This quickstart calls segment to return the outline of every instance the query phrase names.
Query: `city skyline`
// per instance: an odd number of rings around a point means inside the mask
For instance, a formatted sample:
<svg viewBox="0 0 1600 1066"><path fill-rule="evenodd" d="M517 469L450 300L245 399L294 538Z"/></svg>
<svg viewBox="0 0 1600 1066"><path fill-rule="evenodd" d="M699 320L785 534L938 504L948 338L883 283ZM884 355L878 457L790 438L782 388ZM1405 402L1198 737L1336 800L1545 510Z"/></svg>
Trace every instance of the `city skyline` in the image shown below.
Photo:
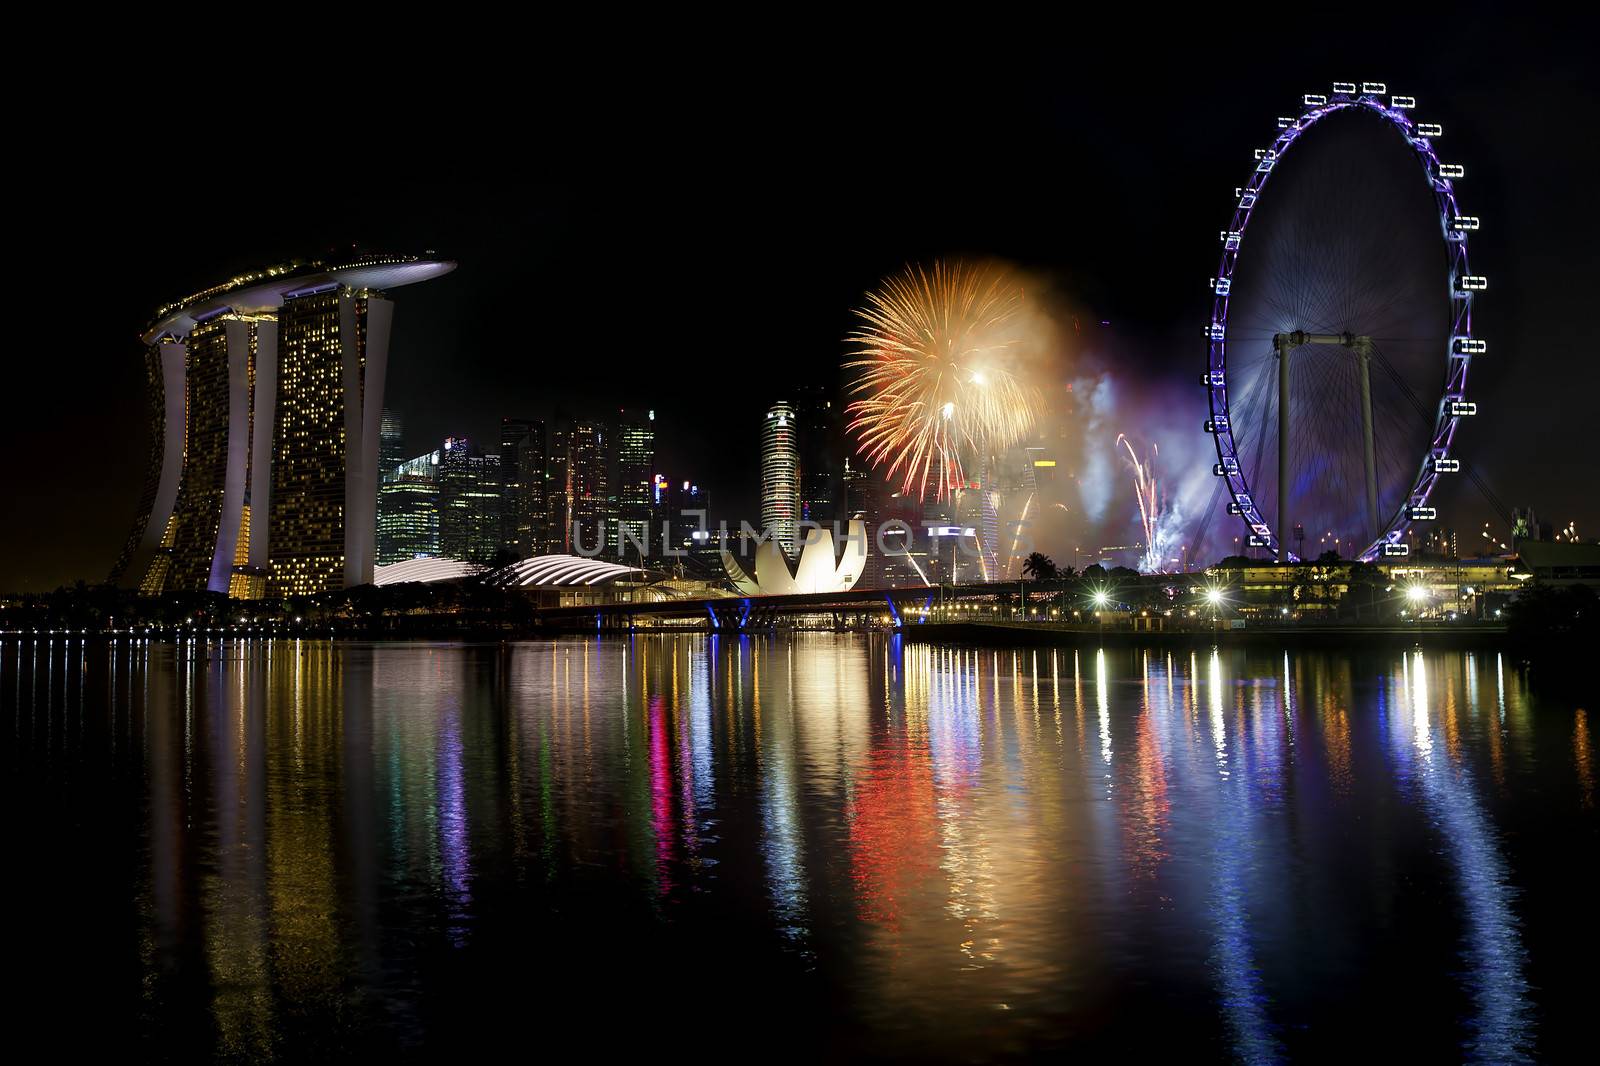
<svg viewBox="0 0 1600 1066"><path fill-rule="evenodd" d="M1594 169L1592 140L1565 136L1563 114L1587 112L1596 90L1576 56L1557 48L1538 68L1497 66L1470 17L1451 30L1450 61L1388 46L1354 60L1318 59L1318 71L1227 74L1204 90L1200 60L1179 58L1163 78L1120 86L1087 108L1064 90L1031 86L972 101L1008 148L1008 165L863 184L833 162L850 138L808 126L794 142L759 131L749 167L727 171L726 122L707 115L683 133L693 150L687 170L637 185L564 166L544 167L538 180L512 181L467 165L458 178L399 180L358 199L263 209L280 213L246 232L206 226L174 243L120 221L121 199L86 203L75 226L103 226L107 245L142 265L105 300L86 308L73 342L92 353L93 376L58 361L33 360L17 369L16 394L64 399L97 431L86 434L52 403L22 405L3 424L8 453L33 457L15 477L12 500L28 522L7 524L0 559L0 588L25 592L105 576L125 545L124 516L136 513L152 444L143 425L145 376L135 333L156 306L265 261L333 246L436 248L464 264L457 273L411 291L398 309L386 402L406 412L405 445L414 454L450 435L496 441L501 417L544 419L655 409L660 471L705 485L729 513L759 513L758 438L750 411L804 386L839 394L842 343L860 295L906 264L956 254L1005 258L1028 273L1066 331L1064 388L1113 370L1127 410L1147 413L1165 458L1180 430L1194 446L1194 322L1206 307L1211 245L1241 167L1276 111L1353 63L1417 94L1446 122L1452 155L1472 161L1471 201L1486 221L1473 249L1495 286L1475 326L1494 346L1474 367L1474 391L1489 399L1459 452L1504 501L1589 533L1600 528L1580 435L1585 400L1600 387L1575 308L1585 299L1586 273L1568 226L1588 208L1559 174ZM203 195L206 179L197 173L137 187L156 216ZM1443 520L1475 530L1491 512L1469 485L1449 484L1436 497ZM1100 524L1102 544L1130 542L1138 524L1130 488L1118 485ZM742 226L752 208L802 185L815 189L796 214ZM698 283L731 262L759 263L765 271L721 277L715 303L697 299ZM669 269L632 270L621 249L666 249ZM68 253L60 238L29 232L50 265ZM1178 119L1214 95L1228 98L1199 124ZM758 352L702 340L706 335L751 338ZM1105 447L1141 425L1106 426ZM429 150L426 127L408 151Z"/></svg>

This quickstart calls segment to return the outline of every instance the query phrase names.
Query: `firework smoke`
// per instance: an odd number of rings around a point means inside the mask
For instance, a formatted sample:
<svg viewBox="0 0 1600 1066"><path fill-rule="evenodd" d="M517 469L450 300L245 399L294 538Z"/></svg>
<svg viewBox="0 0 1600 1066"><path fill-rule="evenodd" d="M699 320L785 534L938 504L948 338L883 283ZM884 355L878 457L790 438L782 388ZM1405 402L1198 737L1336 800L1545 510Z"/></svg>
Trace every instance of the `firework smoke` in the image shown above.
<svg viewBox="0 0 1600 1066"><path fill-rule="evenodd" d="M1113 456L1115 446L1109 449L1104 444L1110 421L1118 412L1117 396L1110 371L1105 371L1092 378L1075 382L1074 393L1079 399L1080 408L1078 415L1083 437L1081 467L1078 483L1082 513L1091 524L1100 524L1114 493L1113 477L1114 473Z"/></svg>
<svg viewBox="0 0 1600 1066"><path fill-rule="evenodd" d="M857 398L847 406L848 431L857 438L858 451L908 495L945 499L966 482L963 465L994 454L1020 441L1032 428L1043 404L1039 391L1018 378L1033 319L1019 279L997 266L935 262L931 270L913 266L885 282L856 313L865 325L847 338L855 346L844 366L858 375L849 390Z"/></svg>

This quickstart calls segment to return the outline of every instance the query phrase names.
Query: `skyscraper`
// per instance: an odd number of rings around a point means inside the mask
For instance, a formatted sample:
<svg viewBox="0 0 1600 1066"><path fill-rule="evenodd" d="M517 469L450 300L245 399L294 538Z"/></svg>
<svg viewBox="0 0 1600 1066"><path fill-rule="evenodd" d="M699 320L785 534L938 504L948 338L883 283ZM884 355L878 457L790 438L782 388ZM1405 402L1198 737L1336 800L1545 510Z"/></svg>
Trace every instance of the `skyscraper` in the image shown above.
<svg viewBox="0 0 1600 1066"><path fill-rule="evenodd" d="M547 494L548 468L548 446L545 423L539 420L501 418L501 442L503 530L502 545L520 558L528 558L542 553L547 545L549 518Z"/></svg>
<svg viewBox="0 0 1600 1066"><path fill-rule="evenodd" d="M400 256L359 256L344 264L295 262L239 277L160 309L144 336L152 434L163 442L148 475L138 517L110 578L129 577L148 593L208 589L237 596L307 594L369 581L374 563L381 407L393 308L384 291L442 275L455 267L449 261Z"/></svg>
<svg viewBox="0 0 1600 1066"><path fill-rule="evenodd" d="M385 408L382 413L380 425L379 460L379 478L380 484L392 475L397 467L405 460L403 440L403 421L400 414Z"/></svg>
<svg viewBox="0 0 1600 1066"><path fill-rule="evenodd" d="M466 438L448 438L442 447L438 466L440 553L444 558L490 564L502 548L502 526L501 457L474 449Z"/></svg>
<svg viewBox="0 0 1600 1066"><path fill-rule="evenodd" d="M843 522L853 518L862 519L868 542L867 560L857 587L866 588L881 587L883 579L883 559L874 541L881 521L879 496L870 468L860 463L853 464L847 455L843 461L839 510L839 519Z"/></svg>
<svg viewBox="0 0 1600 1066"><path fill-rule="evenodd" d="M800 517L829 529L839 516L840 478L839 455L841 449L839 413L827 390L820 386L802 386L799 391L795 412L798 428L800 483Z"/></svg>
<svg viewBox="0 0 1600 1066"><path fill-rule="evenodd" d="M661 477L656 486L657 513L661 521L658 531L659 543L652 544L658 565L675 569L687 567L696 575L716 578L722 576L719 542L715 531L710 529L710 494L691 479L675 481ZM669 550L682 554L668 555Z"/></svg>
<svg viewBox="0 0 1600 1066"><path fill-rule="evenodd" d="M763 420L761 443L761 515L763 531L770 533L792 560L798 553L798 523L800 516L799 458L795 410L786 402L780 401L772 405Z"/></svg>
<svg viewBox="0 0 1600 1066"><path fill-rule="evenodd" d="M389 472L380 489L377 538L377 565L385 565L417 558L440 556L437 470L441 452L435 451L399 464Z"/></svg>
<svg viewBox="0 0 1600 1066"><path fill-rule="evenodd" d="M608 428L605 423L590 419L573 419L562 423L552 437L550 466L551 476L549 499L552 522L549 551L556 553L577 553L580 546L588 555L605 546L608 531L612 529L615 516L609 492L611 458Z"/></svg>
<svg viewBox="0 0 1600 1066"><path fill-rule="evenodd" d="M654 535L651 520L655 512L653 468L655 455L654 411L650 410L645 421L624 414L619 423L616 438L616 475L617 523L611 545L616 557L642 565L647 561L633 545L647 545ZM652 551L660 546L650 545Z"/></svg>

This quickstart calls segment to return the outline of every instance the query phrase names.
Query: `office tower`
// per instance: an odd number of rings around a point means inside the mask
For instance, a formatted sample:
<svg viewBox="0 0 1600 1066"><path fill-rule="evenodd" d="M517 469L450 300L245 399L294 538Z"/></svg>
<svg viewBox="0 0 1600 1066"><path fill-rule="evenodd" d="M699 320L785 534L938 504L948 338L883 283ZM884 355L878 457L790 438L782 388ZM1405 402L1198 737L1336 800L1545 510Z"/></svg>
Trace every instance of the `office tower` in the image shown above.
<svg viewBox="0 0 1600 1066"><path fill-rule="evenodd" d="M604 549L607 532L612 528L615 517L609 493L611 459L609 429L605 423L590 419L573 419L563 422L552 436L550 465L551 477L549 497L552 526L550 533L550 552L569 554L593 554Z"/></svg>
<svg viewBox="0 0 1600 1066"><path fill-rule="evenodd" d="M862 519L867 540L867 560L857 587L864 588L882 587L884 575L884 559L875 541L881 520L879 495L872 470L863 463L854 463L846 455L841 472L838 508L838 518L842 524L853 518Z"/></svg>
<svg viewBox="0 0 1600 1066"><path fill-rule="evenodd" d="M154 449L139 514L110 580L133 580L147 593L208 590L239 596L309 594L369 581L374 563L381 407L393 307L385 292L449 272L455 263L426 257L358 256L345 263L296 262L237 277L160 309L144 335L149 418L160 448Z"/></svg>
<svg viewBox="0 0 1600 1066"><path fill-rule="evenodd" d="M380 423L379 460L379 484L389 478L400 464L405 461L403 439L403 421L400 414L384 408Z"/></svg>
<svg viewBox="0 0 1600 1066"><path fill-rule="evenodd" d="M709 516L710 494L691 479L671 479L656 474L655 492L657 525L652 531L652 563L673 572L686 571L698 576L720 578L722 571L717 535Z"/></svg>
<svg viewBox="0 0 1600 1066"><path fill-rule="evenodd" d="M390 471L380 488L377 539L377 565L385 565L417 558L440 556L437 470L441 453L434 451L399 464Z"/></svg>
<svg viewBox="0 0 1600 1066"><path fill-rule="evenodd" d="M819 386L808 386L800 388L795 410L798 432L800 483L800 517L828 529L839 518L841 431L839 423L839 412L827 390Z"/></svg>
<svg viewBox="0 0 1600 1066"><path fill-rule="evenodd" d="M501 459L499 455L483 453L473 448L467 438L448 438L442 447L436 476L439 490L439 527L440 553L444 558L489 564L494 562L502 547L502 524Z"/></svg>
<svg viewBox="0 0 1600 1066"><path fill-rule="evenodd" d="M999 550L999 504L1001 497L996 476L996 460L985 455L967 474L968 480L954 494L954 524L959 526L965 542L962 551L955 553L953 567L944 579L965 583L978 583L1000 579Z"/></svg>
<svg viewBox="0 0 1600 1066"><path fill-rule="evenodd" d="M501 442L503 529L502 546L522 559L542 554L547 546L549 521L547 495L548 463L548 446L545 423L540 420L501 418Z"/></svg>
<svg viewBox="0 0 1600 1066"><path fill-rule="evenodd" d="M770 533L792 560L797 554L800 511L799 460L797 433L794 408L786 402L780 401L772 405L763 419L761 441L761 516L764 533Z"/></svg>
<svg viewBox="0 0 1600 1066"><path fill-rule="evenodd" d="M619 422L616 434L615 492L617 522L611 542L612 551L619 560L641 565L648 561L648 553L658 550L659 546L649 542L656 540L659 531L653 527L654 507L655 412L651 410L643 422L624 413Z"/></svg>

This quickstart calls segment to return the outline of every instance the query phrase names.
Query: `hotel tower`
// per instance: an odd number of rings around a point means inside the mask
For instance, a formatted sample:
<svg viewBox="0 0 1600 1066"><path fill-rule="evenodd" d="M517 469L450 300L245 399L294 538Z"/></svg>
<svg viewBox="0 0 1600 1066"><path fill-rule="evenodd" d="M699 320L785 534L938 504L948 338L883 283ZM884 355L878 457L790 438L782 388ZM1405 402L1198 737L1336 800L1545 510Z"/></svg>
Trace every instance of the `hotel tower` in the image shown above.
<svg viewBox="0 0 1600 1066"><path fill-rule="evenodd" d="M135 584L143 593L210 590L243 599L313 594L372 581L383 396L393 313L388 291L450 272L451 261L411 256L364 256L337 264L296 262L241 276L163 308L143 335L153 445L140 512L110 579Z"/></svg>

